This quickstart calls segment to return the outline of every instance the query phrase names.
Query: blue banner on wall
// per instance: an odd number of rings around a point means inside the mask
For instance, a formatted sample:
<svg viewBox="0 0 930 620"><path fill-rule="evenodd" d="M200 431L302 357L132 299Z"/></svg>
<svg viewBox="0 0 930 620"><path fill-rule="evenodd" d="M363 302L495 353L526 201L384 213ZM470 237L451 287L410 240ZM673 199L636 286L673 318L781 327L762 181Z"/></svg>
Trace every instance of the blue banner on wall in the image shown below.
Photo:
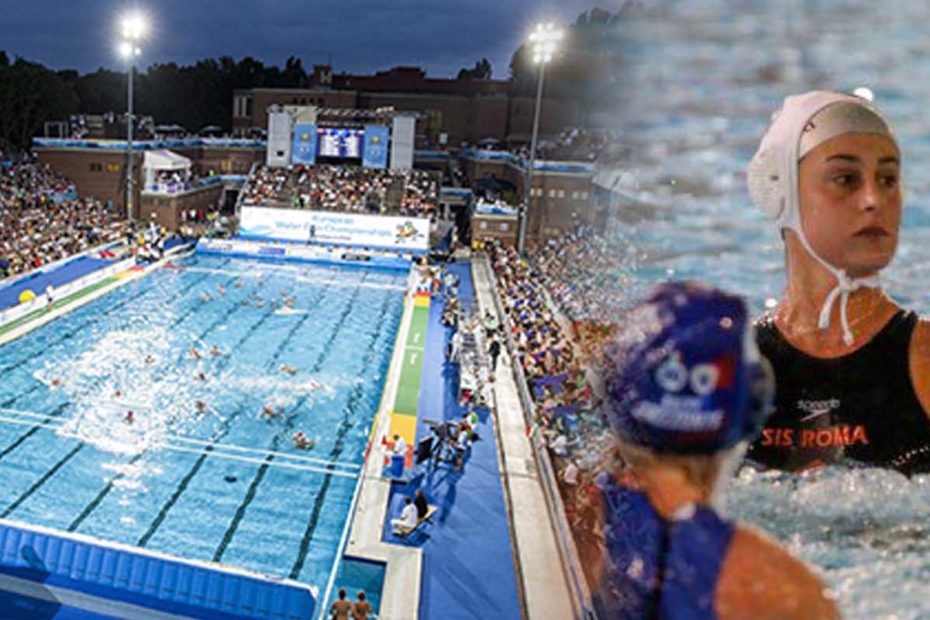
<svg viewBox="0 0 930 620"><path fill-rule="evenodd" d="M317 152L317 129L315 124L299 123L294 126L293 138L291 152L291 163L298 164L314 164Z"/></svg>
<svg viewBox="0 0 930 620"><path fill-rule="evenodd" d="M370 168L386 168L388 160L389 128L381 125L366 125L364 128L364 140L362 160L363 167Z"/></svg>

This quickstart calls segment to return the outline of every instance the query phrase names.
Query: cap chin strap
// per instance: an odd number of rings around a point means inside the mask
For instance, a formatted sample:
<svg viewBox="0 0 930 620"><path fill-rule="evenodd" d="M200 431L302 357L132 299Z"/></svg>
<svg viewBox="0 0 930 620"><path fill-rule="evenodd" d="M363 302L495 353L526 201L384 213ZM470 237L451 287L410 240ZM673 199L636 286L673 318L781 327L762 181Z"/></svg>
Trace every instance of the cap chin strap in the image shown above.
<svg viewBox="0 0 930 620"><path fill-rule="evenodd" d="M858 278L852 278L842 269L834 267L816 253L810 245L800 226L790 228L797 234L806 252L832 274L837 280L837 285L830 291L826 297L819 316L818 325L819 329L827 329L830 325L833 306L839 299L840 307L840 321L843 334L843 342L850 347L854 342L854 336L850 328L848 318L848 298L851 293L862 288L868 288L881 289L881 283L879 275Z"/></svg>

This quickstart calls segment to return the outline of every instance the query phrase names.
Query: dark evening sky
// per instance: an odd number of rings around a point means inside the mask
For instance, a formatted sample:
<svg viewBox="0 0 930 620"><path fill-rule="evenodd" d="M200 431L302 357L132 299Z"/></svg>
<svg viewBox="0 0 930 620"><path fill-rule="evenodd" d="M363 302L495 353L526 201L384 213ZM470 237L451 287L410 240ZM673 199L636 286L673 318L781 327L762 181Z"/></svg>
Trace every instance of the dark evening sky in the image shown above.
<svg viewBox="0 0 930 620"><path fill-rule="evenodd" d="M332 62L335 72L367 73L397 65L421 65L431 77L452 76L463 66L471 66L482 57L490 58L496 78L507 78L510 56L537 21L573 22L579 13L597 7L617 12L623 1L583 0L347 0L322 2L309 0L151 0L147 3L110 0L0 0L0 49L12 56L21 56L56 69L73 68L85 73L101 66L116 69L122 67L116 51L118 16L135 5L149 15L151 30L143 45L142 66L157 62L190 63L198 59L228 55L238 59L249 54L268 64L282 65L289 55L299 56L308 72L314 63Z"/></svg>

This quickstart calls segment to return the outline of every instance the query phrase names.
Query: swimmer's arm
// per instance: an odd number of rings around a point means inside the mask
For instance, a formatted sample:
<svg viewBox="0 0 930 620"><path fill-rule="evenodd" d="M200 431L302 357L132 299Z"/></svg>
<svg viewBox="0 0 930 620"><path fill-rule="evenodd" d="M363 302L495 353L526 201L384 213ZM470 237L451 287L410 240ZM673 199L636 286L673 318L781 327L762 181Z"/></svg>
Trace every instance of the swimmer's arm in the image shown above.
<svg viewBox="0 0 930 620"><path fill-rule="evenodd" d="M716 609L720 620L833 620L840 617L834 602L825 594L824 585L802 562L794 558L768 537L752 529L738 526L722 569L716 593Z"/></svg>
<svg viewBox="0 0 930 620"><path fill-rule="evenodd" d="M910 352L910 374L916 394L925 412L930 416L930 320L923 318L918 324L912 337Z"/></svg>

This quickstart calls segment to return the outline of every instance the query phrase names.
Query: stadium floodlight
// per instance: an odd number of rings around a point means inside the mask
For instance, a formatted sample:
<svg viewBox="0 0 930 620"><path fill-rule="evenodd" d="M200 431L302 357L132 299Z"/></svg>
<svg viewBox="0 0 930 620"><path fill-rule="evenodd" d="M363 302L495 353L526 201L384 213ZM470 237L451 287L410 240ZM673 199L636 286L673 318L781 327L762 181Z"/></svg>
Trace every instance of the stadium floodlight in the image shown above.
<svg viewBox="0 0 930 620"><path fill-rule="evenodd" d="M529 37L529 41L532 46L533 60L539 67L532 133L528 165L526 166L524 188L524 197L520 215L518 231L517 248L522 255L525 251L525 241L528 216L532 198L532 187L542 97L545 75L545 67L553 58L563 35L562 30L556 27L552 22L542 24L538 24Z"/></svg>
<svg viewBox="0 0 930 620"><path fill-rule="evenodd" d="M126 208L127 216L130 222L133 218L133 158L132 151L134 114L133 113L133 87L135 68L135 58L141 55L141 49L135 44L144 37L148 31L148 20L145 15L139 12L123 15L120 21L120 28L122 40L118 48L119 53L128 62L127 97L127 153L126 176Z"/></svg>
<svg viewBox="0 0 930 620"><path fill-rule="evenodd" d="M137 56L141 55L141 49L132 45L132 43L124 40L119 43L117 47L117 51L120 57L127 60L130 60L132 56Z"/></svg>
<svg viewBox="0 0 930 620"><path fill-rule="evenodd" d="M537 64L545 64L551 61L557 48L559 42L563 36L563 32L550 22L545 24L538 24L534 32L530 35L529 39L533 47L533 61Z"/></svg>
<svg viewBox="0 0 930 620"><path fill-rule="evenodd" d="M133 54L134 50L133 45L128 41L124 40L119 43L117 50L120 56L125 59L129 59Z"/></svg>
<svg viewBox="0 0 930 620"><path fill-rule="evenodd" d="M144 15L140 13L133 13L122 16L121 24L122 36L131 41L136 41L144 37L148 29L148 21Z"/></svg>

